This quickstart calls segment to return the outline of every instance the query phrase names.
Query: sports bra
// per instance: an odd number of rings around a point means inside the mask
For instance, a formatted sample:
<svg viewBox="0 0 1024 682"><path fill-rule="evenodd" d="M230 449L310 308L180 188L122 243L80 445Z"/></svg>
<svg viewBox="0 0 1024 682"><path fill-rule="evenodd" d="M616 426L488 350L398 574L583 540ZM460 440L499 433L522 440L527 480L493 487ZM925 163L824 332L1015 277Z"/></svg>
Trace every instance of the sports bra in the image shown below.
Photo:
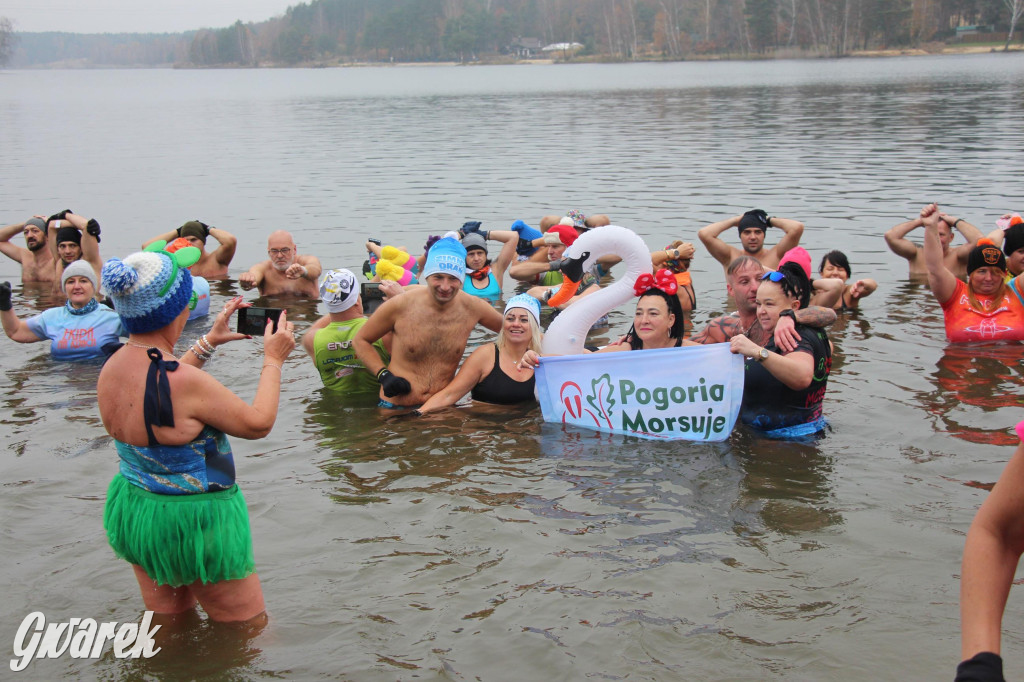
<svg viewBox="0 0 1024 682"><path fill-rule="evenodd" d="M534 390L535 382L535 376L531 376L527 381L515 381L500 369L499 348L495 345L494 367L490 373L472 389L471 394L473 400L494 404L509 405L535 400Z"/></svg>

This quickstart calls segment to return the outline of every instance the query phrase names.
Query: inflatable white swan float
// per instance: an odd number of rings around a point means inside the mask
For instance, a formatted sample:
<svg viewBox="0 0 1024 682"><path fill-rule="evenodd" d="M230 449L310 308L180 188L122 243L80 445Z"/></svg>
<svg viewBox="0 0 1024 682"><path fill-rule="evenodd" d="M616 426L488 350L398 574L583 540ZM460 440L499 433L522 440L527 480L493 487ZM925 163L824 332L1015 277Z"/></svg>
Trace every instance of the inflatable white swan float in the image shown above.
<svg viewBox="0 0 1024 682"><path fill-rule="evenodd" d="M626 269L625 273L610 285L577 301L559 315L549 326L544 336L542 347L542 355L573 355L583 353L587 334L595 322L611 310L634 297L634 284L639 276L652 271L650 252L643 239L627 228L609 224L585 232L564 252L563 260L568 261L562 266L563 284L549 302L553 307L566 302L574 295L584 274L603 256L621 256Z"/></svg>

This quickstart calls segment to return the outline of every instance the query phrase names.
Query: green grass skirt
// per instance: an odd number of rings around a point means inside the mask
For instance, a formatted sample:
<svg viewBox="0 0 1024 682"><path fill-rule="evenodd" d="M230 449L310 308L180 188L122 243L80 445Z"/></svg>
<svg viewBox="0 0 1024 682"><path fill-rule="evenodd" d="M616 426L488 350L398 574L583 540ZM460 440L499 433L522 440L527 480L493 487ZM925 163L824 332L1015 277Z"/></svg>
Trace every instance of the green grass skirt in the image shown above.
<svg viewBox="0 0 1024 682"><path fill-rule="evenodd" d="M227 490L207 493L180 495L155 494L136 486L117 473L109 485L104 514L104 524L110 544L117 556L141 567L157 584L177 587L199 581L210 583L244 578L254 572L254 557L247 508L243 495L236 484Z"/></svg>

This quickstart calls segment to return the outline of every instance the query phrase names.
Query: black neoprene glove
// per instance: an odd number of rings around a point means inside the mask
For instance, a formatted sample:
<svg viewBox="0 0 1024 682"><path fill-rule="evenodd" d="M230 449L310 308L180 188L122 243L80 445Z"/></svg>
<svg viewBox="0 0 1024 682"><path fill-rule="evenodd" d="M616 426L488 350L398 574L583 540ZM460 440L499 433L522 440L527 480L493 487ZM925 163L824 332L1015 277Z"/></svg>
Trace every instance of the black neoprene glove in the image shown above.
<svg viewBox="0 0 1024 682"><path fill-rule="evenodd" d="M47 223L57 220L65 220L68 213L73 213L72 209L66 209L53 215L48 218Z"/></svg>
<svg viewBox="0 0 1024 682"><path fill-rule="evenodd" d="M100 224L94 219L90 219L87 223L86 229L87 233L91 235L96 238L97 243L101 242L100 235L101 231Z"/></svg>
<svg viewBox="0 0 1024 682"><path fill-rule="evenodd" d="M525 239L520 237L517 242L516 250L517 254L524 255L531 252L535 249L532 240Z"/></svg>
<svg viewBox="0 0 1024 682"><path fill-rule="evenodd" d="M384 395L388 398L409 393L411 390L411 385L406 379L399 377L390 372L387 368L383 368L377 373L376 377L383 389Z"/></svg>
<svg viewBox="0 0 1024 682"><path fill-rule="evenodd" d="M9 281L4 281L0 286L0 311L8 311L12 309L12 288Z"/></svg>
<svg viewBox="0 0 1024 682"><path fill-rule="evenodd" d="M559 271L565 263L567 259L560 259L558 260L549 262L548 267L548 271Z"/></svg>
<svg viewBox="0 0 1024 682"><path fill-rule="evenodd" d="M961 662L957 667L955 682L1005 682L1003 674L1003 662L999 655L989 652L980 652L970 659Z"/></svg>

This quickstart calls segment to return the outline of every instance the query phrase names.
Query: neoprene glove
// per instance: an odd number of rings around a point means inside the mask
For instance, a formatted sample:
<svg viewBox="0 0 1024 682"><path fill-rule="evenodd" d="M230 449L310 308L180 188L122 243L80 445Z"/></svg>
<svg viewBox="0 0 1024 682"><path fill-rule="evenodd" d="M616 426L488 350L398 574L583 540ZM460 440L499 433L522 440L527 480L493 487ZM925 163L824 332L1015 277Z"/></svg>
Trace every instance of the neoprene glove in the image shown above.
<svg viewBox="0 0 1024 682"><path fill-rule="evenodd" d="M476 232L480 232L481 225L482 225L481 221L466 221L463 225L460 231L463 235L465 235Z"/></svg>
<svg viewBox="0 0 1024 682"><path fill-rule="evenodd" d="M72 209L66 209L49 217L47 223L57 220L65 220L68 213L73 213Z"/></svg>
<svg viewBox="0 0 1024 682"><path fill-rule="evenodd" d="M4 281L0 286L0 311L8 311L12 309L12 288L9 281Z"/></svg>
<svg viewBox="0 0 1024 682"><path fill-rule="evenodd" d="M397 376L390 372L387 368L383 368L377 374L377 381L381 384L385 396L390 398L395 396L407 394L411 391L411 384L405 379Z"/></svg>
<svg viewBox="0 0 1024 682"><path fill-rule="evenodd" d="M565 263L567 259L562 258L558 260L549 262L548 267L548 271L556 271L560 270Z"/></svg>
<svg viewBox="0 0 1024 682"><path fill-rule="evenodd" d="M518 239L516 248L517 254L524 255L530 253L536 249L533 246L532 240L520 238Z"/></svg>
<svg viewBox="0 0 1024 682"><path fill-rule="evenodd" d="M86 229L87 233L91 235L96 238L97 243L101 242L100 237L101 230L100 225L95 219L90 219L87 224Z"/></svg>
<svg viewBox="0 0 1024 682"><path fill-rule="evenodd" d="M989 652L980 652L970 659L961 662L957 667L955 682L1004 682L1002 659L999 655Z"/></svg>

